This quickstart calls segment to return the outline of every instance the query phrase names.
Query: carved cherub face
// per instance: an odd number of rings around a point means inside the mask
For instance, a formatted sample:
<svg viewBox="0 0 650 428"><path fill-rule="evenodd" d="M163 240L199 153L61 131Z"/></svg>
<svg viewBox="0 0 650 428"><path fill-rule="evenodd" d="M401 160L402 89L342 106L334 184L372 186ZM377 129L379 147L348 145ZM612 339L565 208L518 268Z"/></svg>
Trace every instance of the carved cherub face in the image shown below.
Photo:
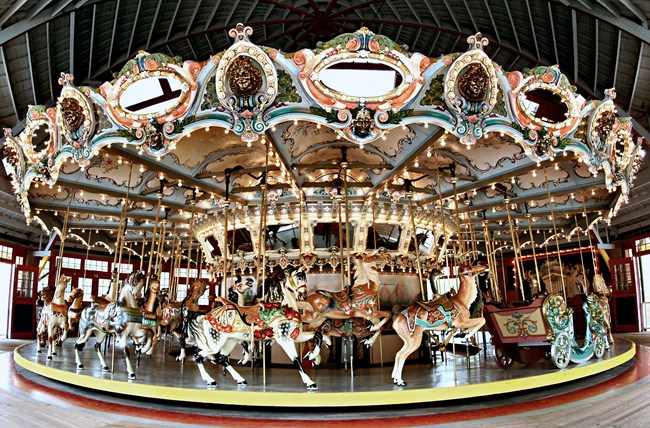
<svg viewBox="0 0 650 428"><path fill-rule="evenodd" d="M262 82L262 78L260 70L254 66L250 58L243 56L238 56L228 68L227 75L229 86L233 93L238 96L247 96L254 95L261 88Z"/></svg>
<svg viewBox="0 0 650 428"><path fill-rule="evenodd" d="M64 121L67 127L71 131L77 131L82 125L84 121L84 116L82 108L77 101L71 98L64 98L60 103L61 109L61 113Z"/></svg>
<svg viewBox="0 0 650 428"><path fill-rule="evenodd" d="M469 101L474 103L483 101L485 97L487 89L487 74L481 65L477 64L474 64L469 66L467 70L460 78L458 82L458 90L461 95Z"/></svg>

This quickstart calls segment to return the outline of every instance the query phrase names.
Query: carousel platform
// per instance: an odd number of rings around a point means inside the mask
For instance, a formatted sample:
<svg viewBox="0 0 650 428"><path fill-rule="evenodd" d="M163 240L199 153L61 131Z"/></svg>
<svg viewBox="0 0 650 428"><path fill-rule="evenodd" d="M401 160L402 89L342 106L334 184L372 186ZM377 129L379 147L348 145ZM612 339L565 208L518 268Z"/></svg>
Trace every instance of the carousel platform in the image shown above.
<svg viewBox="0 0 650 428"><path fill-rule="evenodd" d="M492 346L473 356L458 353L455 358L455 377L453 355L448 352L445 362L405 365L404 378L409 384L404 388L396 387L391 380L392 363L386 363L383 368L355 368L353 375L342 368L317 367L308 369L307 373L318 385L318 390L308 392L295 369L272 367L251 369L250 365L235 367L249 383L245 386L238 386L219 366L205 365L218 384L217 388L208 388L200 377L198 369L191 359L182 364L159 347L151 357L143 356L136 370L137 379L128 381L121 352L115 352L114 372L103 372L93 349L87 347L82 354L85 370L76 370L73 341L66 342L52 361L48 361L45 353L37 354L35 343L17 347L14 353L15 364L26 371L48 379L97 392L159 401L251 407L332 408L422 404L460 401L533 390L558 385L603 373L625 364L636 355L636 347L633 342L618 338L601 360L595 358L580 364L570 364L567 369L559 370L548 360L543 359L531 364L514 363L510 369L502 369L496 364ZM111 364L111 349L106 354L107 363Z"/></svg>

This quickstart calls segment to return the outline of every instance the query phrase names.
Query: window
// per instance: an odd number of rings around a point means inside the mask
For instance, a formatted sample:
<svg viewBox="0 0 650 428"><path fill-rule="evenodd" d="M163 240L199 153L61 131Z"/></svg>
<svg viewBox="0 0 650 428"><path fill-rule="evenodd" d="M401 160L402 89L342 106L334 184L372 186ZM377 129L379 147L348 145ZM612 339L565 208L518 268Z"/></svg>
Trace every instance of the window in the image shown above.
<svg viewBox="0 0 650 428"><path fill-rule="evenodd" d="M160 285L161 289L165 289L169 290L170 282L170 273L168 272L161 272L160 279Z"/></svg>
<svg viewBox="0 0 650 428"><path fill-rule="evenodd" d="M210 275L207 269L202 269L202 274L201 278L204 279L210 279Z"/></svg>
<svg viewBox="0 0 650 428"><path fill-rule="evenodd" d="M119 269L119 273L124 274L129 274L133 272L133 265L129 263L115 263L114 262L112 271L116 270L114 269Z"/></svg>
<svg viewBox="0 0 650 428"><path fill-rule="evenodd" d="M0 246L0 257L1 259L12 260L13 256L13 248L7 246L1 245Z"/></svg>
<svg viewBox="0 0 650 428"><path fill-rule="evenodd" d="M103 296L108 294L110 288L111 280L109 279L99 279L98 288L98 294L99 296Z"/></svg>
<svg viewBox="0 0 650 428"><path fill-rule="evenodd" d="M187 290L187 286L183 283L182 285L179 280L179 284L177 286L176 300L179 301L183 300L186 296Z"/></svg>
<svg viewBox="0 0 650 428"><path fill-rule="evenodd" d="M90 301L93 289L92 291L92 278L79 278L78 283L78 287L82 289L84 294L83 300L86 301Z"/></svg>
<svg viewBox="0 0 650 428"><path fill-rule="evenodd" d="M186 278L187 276L187 269L185 268L177 268L176 271L176 277L180 279ZM190 278L197 278L198 270L199 269L190 269Z"/></svg>
<svg viewBox="0 0 650 428"><path fill-rule="evenodd" d="M108 272L108 261L92 260L86 259L85 262L85 269L91 271L95 271Z"/></svg>
<svg viewBox="0 0 650 428"><path fill-rule="evenodd" d="M638 253L650 253L650 237L646 237L635 241L635 251L636 255L642 255Z"/></svg>
<svg viewBox="0 0 650 428"><path fill-rule="evenodd" d="M20 271L17 279L16 292L16 296L30 298L33 296L33 291L34 271Z"/></svg>
<svg viewBox="0 0 650 428"><path fill-rule="evenodd" d="M18 266L20 266L24 264L24 258L21 256L16 256L16 259L15 264Z"/></svg>
<svg viewBox="0 0 650 428"><path fill-rule="evenodd" d="M59 263L59 259L61 259L61 267L64 268L72 269L77 270L81 269L81 260L80 258L76 258L64 257L63 258L57 257L57 264Z"/></svg>

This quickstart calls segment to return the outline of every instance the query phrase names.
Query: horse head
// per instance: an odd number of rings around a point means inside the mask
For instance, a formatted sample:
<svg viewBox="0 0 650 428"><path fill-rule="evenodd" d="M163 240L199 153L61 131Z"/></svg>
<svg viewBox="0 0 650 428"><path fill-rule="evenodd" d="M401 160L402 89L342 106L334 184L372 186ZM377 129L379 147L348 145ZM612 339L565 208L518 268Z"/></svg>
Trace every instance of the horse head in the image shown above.
<svg viewBox="0 0 650 428"><path fill-rule="evenodd" d="M69 299L69 302L72 303L77 299L82 299L83 297L83 289L81 288L74 288L71 292L68 299Z"/></svg>
<svg viewBox="0 0 650 428"><path fill-rule="evenodd" d="M53 299L63 299L64 292L71 280L71 277L62 274L59 279L58 283L55 289Z"/></svg>
<svg viewBox="0 0 650 428"><path fill-rule="evenodd" d="M288 285L288 287L295 295L298 300L305 300L307 293L307 280L305 271L301 268L296 269L292 268L288 270L288 277L285 273L285 289Z"/></svg>

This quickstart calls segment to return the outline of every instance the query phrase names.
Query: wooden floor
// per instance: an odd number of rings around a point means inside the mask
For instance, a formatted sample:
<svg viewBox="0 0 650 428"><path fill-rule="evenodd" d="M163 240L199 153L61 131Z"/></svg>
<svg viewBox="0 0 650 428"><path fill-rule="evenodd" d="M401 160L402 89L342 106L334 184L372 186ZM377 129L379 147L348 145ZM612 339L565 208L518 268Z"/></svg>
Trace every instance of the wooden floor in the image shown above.
<svg viewBox="0 0 650 428"><path fill-rule="evenodd" d="M218 426L355 426L367 426L369 419L385 426L428 426L432 425L497 427L524 426L647 426L650 417L650 335L640 334L633 337L639 344L635 360L623 367L583 380L569 383L559 387L539 389L528 393L483 398L474 402L437 403L426 405L383 407L379 409L350 411L345 409L326 410L252 409L207 405L192 405L110 396L88 391L81 392L77 389L27 373L20 373L13 363L12 352L16 345L24 342L0 341L0 370L9 375L0 377L0 420L3 427L27 427L45 424L64 427L205 425ZM411 371L405 377L417 378L423 374ZM525 366L516 365L508 371L526 370ZM86 360L95 356L86 349ZM219 381L232 381L220 376Z"/></svg>

